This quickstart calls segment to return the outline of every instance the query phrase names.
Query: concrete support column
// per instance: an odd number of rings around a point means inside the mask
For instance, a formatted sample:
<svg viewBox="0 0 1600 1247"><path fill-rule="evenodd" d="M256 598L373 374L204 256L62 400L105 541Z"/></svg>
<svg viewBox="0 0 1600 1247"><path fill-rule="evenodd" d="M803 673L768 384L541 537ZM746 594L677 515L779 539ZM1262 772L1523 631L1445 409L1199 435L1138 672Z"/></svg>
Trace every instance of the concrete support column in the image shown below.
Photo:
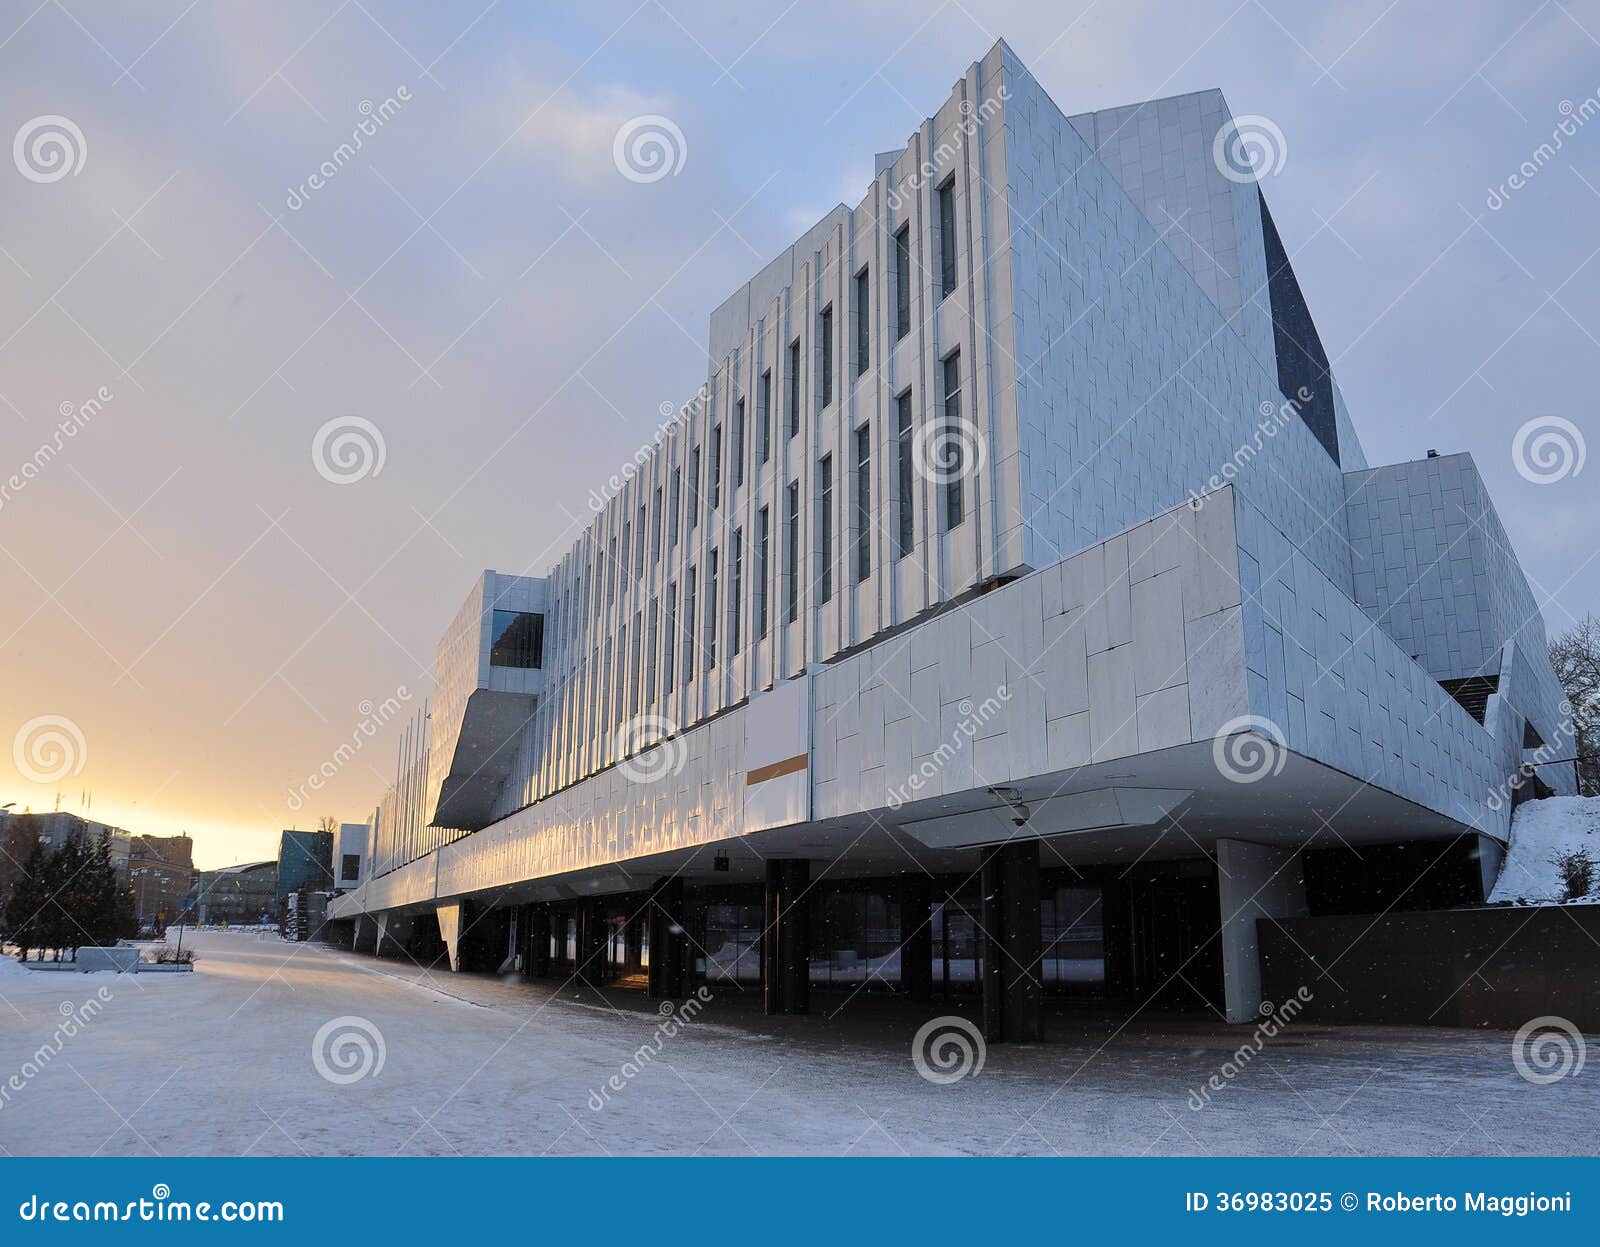
<svg viewBox="0 0 1600 1247"><path fill-rule="evenodd" d="M1308 917L1303 871L1298 852L1244 841L1223 839L1216 843L1225 1007L1228 1022L1239 1023L1255 1020L1262 1002L1257 918Z"/></svg>
<svg viewBox="0 0 1600 1247"><path fill-rule="evenodd" d="M764 1007L768 1014L805 1014L809 1007L809 958L810 948L808 912L809 862L803 859L776 859L768 862L762 953L763 967Z"/></svg>
<svg viewBox="0 0 1600 1247"><path fill-rule="evenodd" d="M394 913L385 913L377 915L377 933L375 943L375 955L380 956L401 957L407 955L407 942L410 937L413 923L411 917Z"/></svg>
<svg viewBox="0 0 1600 1247"><path fill-rule="evenodd" d="M352 945L353 952L375 954L378 928L377 919L370 915L360 914L354 920L354 933Z"/></svg>
<svg viewBox="0 0 1600 1247"><path fill-rule="evenodd" d="M1041 1039L1041 974L1042 935L1039 873L1039 841L1029 840L997 846L986 851L981 866L983 959L982 991L984 1036L989 1042L1033 1042Z"/></svg>
<svg viewBox="0 0 1600 1247"><path fill-rule="evenodd" d="M933 982L932 969L933 950L931 913L932 881L928 875L901 875L899 882L901 987L912 1000L925 1001L931 999Z"/></svg>
<svg viewBox="0 0 1600 1247"><path fill-rule="evenodd" d="M447 950L449 968L453 971L459 971L461 967L461 936L464 921L463 903L436 905L436 913L441 938Z"/></svg>
<svg viewBox="0 0 1600 1247"><path fill-rule="evenodd" d="M687 980L687 953L682 924L684 920L684 886L681 878L661 879L652 891L648 912L650 927L650 956L648 994L657 998L680 998L686 994Z"/></svg>
<svg viewBox="0 0 1600 1247"><path fill-rule="evenodd" d="M1482 891L1481 900L1487 901L1494 889L1504 865L1507 847L1499 841L1489 836L1479 835L1477 839L1478 854Z"/></svg>

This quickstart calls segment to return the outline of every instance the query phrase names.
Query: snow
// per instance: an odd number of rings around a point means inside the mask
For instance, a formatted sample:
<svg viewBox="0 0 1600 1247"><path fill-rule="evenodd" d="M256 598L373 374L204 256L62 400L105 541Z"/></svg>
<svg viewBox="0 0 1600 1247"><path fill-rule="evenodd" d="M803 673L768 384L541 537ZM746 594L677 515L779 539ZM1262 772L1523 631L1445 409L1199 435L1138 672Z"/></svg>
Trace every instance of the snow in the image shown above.
<svg viewBox="0 0 1600 1247"><path fill-rule="evenodd" d="M194 974L117 976L7 970L0 982L0 1154L426 1154L827 1153L1541 1154L1592 1149L1600 1082L1584 1076L1536 1087L1515 1074L1509 1033L1290 1026L1198 1112L1187 1100L1250 1036L1213 1020L1052 1007L1050 1043L992 1046L979 1076L940 1086L920 1078L911 1059L912 1037L927 1018L972 1004L919 1005L868 993L814 993L811 1017L766 1018L748 987L715 983L701 1013L663 1040L657 1003L634 991L584 992L560 983L443 972L237 932L194 933ZM103 1007L31 1074L27 1066L61 1028L63 1003L80 1009L104 988ZM318 1049L331 1073L360 1072L361 1041L384 1058L352 1081L332 1081L318 1073L313 1044L332 1025L348 1042Z"/></svg>
<svg viewBox="0 0 1600 1247"><path fill-rule="evenodd" d="M1557 860L1565 854L1584 848L1595 863L1596 885L1585 900L1591 903L1600 902L1600 797L1553 797L1525 802L1514 811L1506 861L1490 898L1491 902L1553 903L1566 901L1566 887Z"/></svg>

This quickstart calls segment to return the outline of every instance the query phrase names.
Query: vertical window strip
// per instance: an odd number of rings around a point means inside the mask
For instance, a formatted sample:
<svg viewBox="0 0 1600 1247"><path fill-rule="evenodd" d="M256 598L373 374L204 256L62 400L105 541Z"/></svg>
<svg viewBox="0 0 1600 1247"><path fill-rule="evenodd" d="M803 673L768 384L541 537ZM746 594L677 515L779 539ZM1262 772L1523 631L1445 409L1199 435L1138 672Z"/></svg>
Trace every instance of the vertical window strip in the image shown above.
<svg viewBox="0 0 1600 1247"><path fill-rule="evenodd" d="M799 564L799 482L793 482L788 486L787 541L786 559L787 563L787 621L793 624L798 618Z"/></svg>
<svg viewBox="0 0 1600 1247"><path fill-rule="evenodd" d="M898 338L903 338L910 332L911 277L910 228L908 224L902 226L895 236L896 330Z"/></svg>
<svg viewBox="0 0 1600 1247"><path fill-rule="evenodd" d="M800 388L801 344L797 338L789 347L788 393L789 436L792 438L798 435L800 430Z"/></svg>
<svg viewBox="0 0 1600 1247"><path fill-rule="evenodd" d="M832 305L822 311L819 325L820 347L820 407L825 408L832 404L833 398L833 370L834 358L833 341L834 317Z"/></svg>
<svg viewBox="0 0 1600 1247"><path fill-rule="evenodd" d="M856 505L857 539L856 558L858 583L867 580L871 574L871 543L872 529L871 490L871 436L870 423L856 430Z"/></svg>
<svg viewBox="0 0 1600 1247"><path fill-rule="evenodd" d="M941 268L941 297L947 297L954 291L957 283L956 217L954 177L953 173L938 190L939 235Z"/></svg>
<svg viewBox="0 0 1600 1247"><path fill-rule="evenodd" d="M819 547L818 604L826 604L831 600L833 588L833 459L831 454L823 457L819 465L818 525Z"/></svg>
<svg viewBox="0 0 1600 1247"><path fill-rule="evenodd" d="M742 529L735 529L731 537L730 550L730 629L728 643L730 657L738 655L742 647L742 591L743 587L742 564Z"/></svg>
<svg viewBox="0 0 1600 1247"><path fill-rule="evenodd" d="M760 431L759 436L760 462L764 465L770 460L772 439L771 403L772 397L772 374L769 368L763 372L760 383L759 402L759 411Z"/></svg>
<svg viewBox="0 0 1600 1247"><path fill-rule="evenodd" d="M858 376L868 371L871 363L870 352L870 271L865 266L855 277L856 347L856 372Z"/></svg>
<svg viewBox="0 0 1600 1247"><path fill-rule="evenodd" d="M897 509L897 555L905 558L912 552L914 545L914 513L915 497L914 454L911 391L907 391L896 398L896 444L898 488Z"/></svg>
<svg viewBox="0 0 1600 1247"><path fill-rule="evenodd" d="M944 404L944 467L948 474L945 486L945 525L947 532L962 524L965 517L964 496L964 477L966 468L961 407L959 350L948 355L943 362Z"/></svg>

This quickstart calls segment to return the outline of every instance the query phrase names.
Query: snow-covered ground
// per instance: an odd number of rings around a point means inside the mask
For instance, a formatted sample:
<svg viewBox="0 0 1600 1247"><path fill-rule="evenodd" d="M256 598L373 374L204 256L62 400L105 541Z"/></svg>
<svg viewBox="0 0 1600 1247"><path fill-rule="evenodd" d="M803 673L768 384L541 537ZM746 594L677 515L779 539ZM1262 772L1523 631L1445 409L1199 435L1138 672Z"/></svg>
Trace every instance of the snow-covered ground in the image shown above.
<svg viewBox="0 0 1600 1247"><path fill-rule="evenodd" d="M1563 855L1584 850L1595 864L1595 879L1587 901L1600 903L1600 798L1553 797L1524 803L1514 811L1507 859L1490 899L1495 902L1546 903L1566 900L1566 888L1558 862Z"/></svg>
<svg viewBox="0 0 1600 1247"><path fill-rule="evenodd" d="M207 932L192 936L201 959L195 974L80 975L0 967L0 1148L6 1153L114 1154L845 1153L1523 1154L1595 1151L1600 1104L1600 1062L1553 1085L1531 1085L1514 1071L1510 1035L1386 1028L1335 1029L1290 1026L1196 1112L1189 1097L1250 1035L1209 1021L1138 1018L1121 1030L1101 1014L1054 1022L1053 1043L991 1048L980 1074L943 1086L920 1077L912 1059L912 1035L928 1014L882 998L817 997L811 1018L765 1019L750 993L727 988L645 1062L639 1048L656 1045L661 1016L635 992L583 998L556 985L448 974L240 933ZM60 1051L41 1064L33 1054L47 1045ZM62 1038L68 1015L83 1021Z"/></svg>

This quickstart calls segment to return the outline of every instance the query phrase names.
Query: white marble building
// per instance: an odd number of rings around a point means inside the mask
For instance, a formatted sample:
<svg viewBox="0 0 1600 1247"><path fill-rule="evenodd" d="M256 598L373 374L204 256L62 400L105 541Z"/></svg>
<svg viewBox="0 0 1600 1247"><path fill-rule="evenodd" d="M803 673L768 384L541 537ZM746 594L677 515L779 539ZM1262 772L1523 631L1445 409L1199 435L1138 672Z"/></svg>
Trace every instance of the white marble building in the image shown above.
<svg viewBox="0 0 1600 1247"><path fill-rule="evenodd" d="M961 885L1026 845L1012 891L1047 875L1138 863L1157 899L1103 894L1099 937L1057 920L1058 938L1100 948L1102 978L1150 995L1164 969L1120 948L1145 906L1210 906L1210 948L1179 951L1217 961L1215 1003L1237 1019L1254 1010L1253 917L1336 905L1359 846L1436 844L1472 889L1491 885L1525 762L1571 756L1538 609L1469 455L1370 468L1258 184L1225 173L1214 153L1231 117L1218 91L1068 118L1002 42L975 63L901 151L883 154L859 204L839 205L710 316L708 380L674 424L604 491L592 526L543 579L485 573L440 643L431 719L419 721L372 829L369 878L329 912L385 934L435 914L454 962L471 925L499 913L496 939L520 961L584 960L547 927L550 912L663 887L782 889L774 862L805 863L804 897L852 880L932 879L937 972L949 989ZM1053 981L990 984L982 958L1037 944L1037 907L1001 935L977 912L972 976L998 997ZM625 950L633 966L663 962L660 926ZM878 958L884 983L921 983L902 963L905 945ZM1538 766L1537 783L1570 792L1571 767ZM691 974L717 971L712 949L686 951ZM916 898L899 906L900 928L929 908Z"/></svg>

